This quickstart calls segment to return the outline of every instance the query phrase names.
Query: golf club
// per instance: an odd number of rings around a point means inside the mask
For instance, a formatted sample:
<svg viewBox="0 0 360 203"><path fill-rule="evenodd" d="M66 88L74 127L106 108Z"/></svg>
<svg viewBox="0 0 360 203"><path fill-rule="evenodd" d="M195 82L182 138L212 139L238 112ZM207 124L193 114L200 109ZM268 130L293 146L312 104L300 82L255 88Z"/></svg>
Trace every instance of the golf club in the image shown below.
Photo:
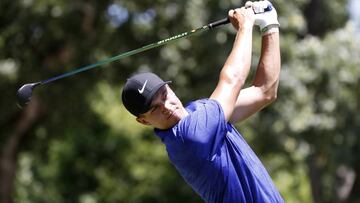
<svg viewBox="0 0 360 203"><path fill-rule="evenodd" d="M202 27L170 37L134 50L129 51L112 57L99 61L93 64L88 65L60 75L38 82L26 84L20 87L17 92L18 104L20 108L25 106L29 103L31 99L32 93L35 87L47 84L63 78L71 76L94 68L126 57L154 48L173 42L179 39L193 35L193 34L202 32L207 30L212 29L221 25L227 24L230 22L228 18L225 18L208 24ZM272 6L270 5L262 12L267 12L272 10ZM256 14L261 12L254 11Z"/></svg>

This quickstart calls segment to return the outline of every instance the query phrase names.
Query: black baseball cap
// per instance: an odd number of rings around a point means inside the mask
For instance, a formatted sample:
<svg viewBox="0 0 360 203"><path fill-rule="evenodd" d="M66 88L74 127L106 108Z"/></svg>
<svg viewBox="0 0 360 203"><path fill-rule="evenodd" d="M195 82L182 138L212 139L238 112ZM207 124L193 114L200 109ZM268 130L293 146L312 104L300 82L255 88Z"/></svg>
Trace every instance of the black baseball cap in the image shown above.
<svg viewBox="0 0 360 203"><path fill-rule="evenodd" d="M122 91L122 101L127 110L135 116L137 117L141 114L145 113L150 110L151 102L155 94L160 88L166 84L171 83L171 81L167 81L165 82L159 77L156 74L148 72L136 74L127 79L127 81Z"/></svg>

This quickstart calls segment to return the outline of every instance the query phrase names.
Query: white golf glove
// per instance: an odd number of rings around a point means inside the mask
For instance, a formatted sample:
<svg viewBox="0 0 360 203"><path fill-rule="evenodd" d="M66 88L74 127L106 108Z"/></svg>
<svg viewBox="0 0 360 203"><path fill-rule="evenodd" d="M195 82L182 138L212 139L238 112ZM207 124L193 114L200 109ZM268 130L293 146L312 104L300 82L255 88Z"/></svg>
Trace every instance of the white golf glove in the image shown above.
<svg viewBox="0 0 360 203"><path fill-rule="evenodd" d="M278 28L280 24L279 23L277 19L277 14L276 10L271 3L267 0L262 0L260 1L251 2L251 1L246 2L245 7L252 7L253 10L256 15L255 16L255 22L254 24L259 26L260 30L263 34L267 32L269 30L274 27Z"/></svg>

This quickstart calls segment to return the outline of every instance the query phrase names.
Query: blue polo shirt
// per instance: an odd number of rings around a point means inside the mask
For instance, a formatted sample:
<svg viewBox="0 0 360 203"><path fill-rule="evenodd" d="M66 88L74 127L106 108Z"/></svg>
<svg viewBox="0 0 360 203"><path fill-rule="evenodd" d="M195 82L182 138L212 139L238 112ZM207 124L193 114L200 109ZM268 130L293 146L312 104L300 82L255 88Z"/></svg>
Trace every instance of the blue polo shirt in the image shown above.
<svg viewBox="0 0 360 203"><path fill-rule="evenodd" d="M172 128L167 130L161 130L155 129L156 135L160 137L166 148L170 160L187 183L208 203L250 203L254 202L269 203L278 203L283 201L279 193L266 170L260 161L241 135L230 123L226 122L222 108L217 101L209 99L202 99L190 103L185 109L190 113L185 118L181 119L179 123Z"/></svg>

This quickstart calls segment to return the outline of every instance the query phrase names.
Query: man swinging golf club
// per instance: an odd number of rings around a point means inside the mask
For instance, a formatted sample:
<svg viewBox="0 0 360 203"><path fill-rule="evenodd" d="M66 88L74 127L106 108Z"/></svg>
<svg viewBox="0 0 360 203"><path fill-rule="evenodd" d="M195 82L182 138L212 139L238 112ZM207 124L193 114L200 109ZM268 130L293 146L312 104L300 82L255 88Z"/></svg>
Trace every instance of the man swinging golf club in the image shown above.
<svg viewBox="0 0 360 203"><path fill-rule="evenodd" d="M181 102L166 82L153 73L142 73L134 75L127 80L122 92L122 101L127 110L134 115L139 123L154 127L155 133L166 146L169 158L178 171L185 180L207 203L241 203L262 202L273 203L284 202L263 165L238 131L231 125L243 121L275 100L277 93L280 69L279 26L277 18L277 13L269 1L259 1L257 2L247 2L244 7L228 11L230 21L237 32L233 47L220 73L218 84L208 99L196 100L184 107ZM248 75L251 64L252 42L252 34L254 24L260 27L262 34L262 47L260 60L252 86L245 88L243 86ZM269 12L260 12L270 5L272 8Z"/></svg>

